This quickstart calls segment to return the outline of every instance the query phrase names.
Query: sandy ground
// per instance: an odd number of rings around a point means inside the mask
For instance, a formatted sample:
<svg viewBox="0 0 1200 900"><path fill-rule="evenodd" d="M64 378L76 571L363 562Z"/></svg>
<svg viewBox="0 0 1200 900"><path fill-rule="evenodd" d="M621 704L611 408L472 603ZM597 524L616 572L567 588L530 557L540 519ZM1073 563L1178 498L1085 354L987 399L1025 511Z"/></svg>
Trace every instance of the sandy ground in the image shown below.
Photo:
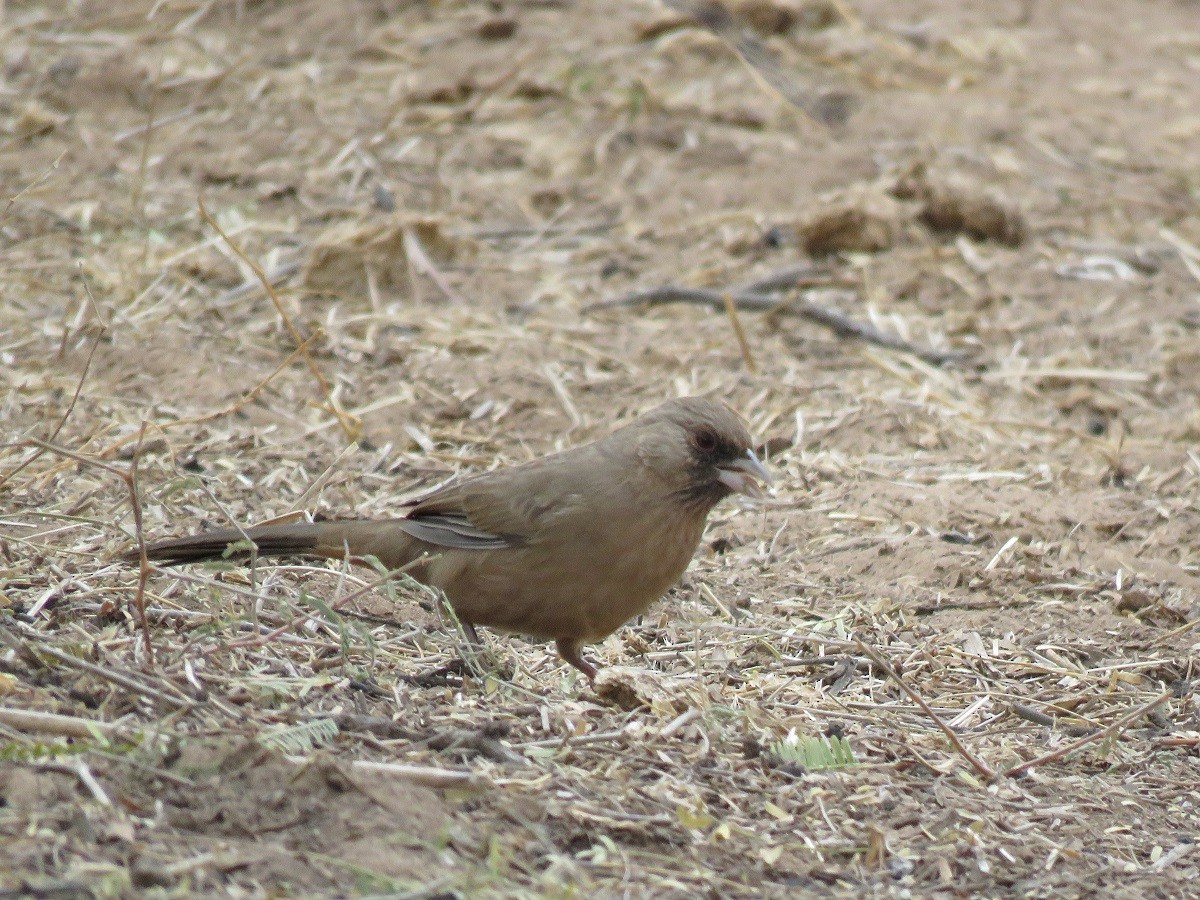
<svg viewBox="0 0 1200 900"><path fill-rule="evenodd" d="M1200 574L1200 7L1190 0L741 2L732 25L643 2L8 2L0 26L0 823L0 894L64 896L385 894L407 896L1188 896L1200 867L1196 661ZM131 483L147 536L294 514L389 516L404 498L451 475L523 460L596 437L669 395L719 395L746 415L778 474L776 493L759 507L720 506L689 574L657 607L591 651L609 669L594 690L538 643L489 634L482 676L437 675L463 644L420 590L308 563L150 573L138 615L138 572L117 559L136 533ZM590 306L666 285L727 291L802 265L771 311L743 309L744 349L726 312L695 304ZM801 303L830 307L910 344L891 350L795 314ZM844 124L814 122L768 85L800 100L852 96ZM846 741L854 763L833 768L823 735ZM361 768L365 761L421 766L424 776ZM751 70L730 44L766 52Z"/></svg>

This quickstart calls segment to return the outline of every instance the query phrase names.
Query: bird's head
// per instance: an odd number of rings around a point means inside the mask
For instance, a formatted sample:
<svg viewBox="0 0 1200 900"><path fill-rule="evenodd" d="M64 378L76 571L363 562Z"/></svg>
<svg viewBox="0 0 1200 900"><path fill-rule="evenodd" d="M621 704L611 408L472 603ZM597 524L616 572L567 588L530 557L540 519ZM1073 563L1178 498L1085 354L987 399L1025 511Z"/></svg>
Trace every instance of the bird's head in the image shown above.
<svg viewBox="0 0 1200 900"><path fill-rule="evenodd" d="M706 509L731 493L756 495L759 482L771 482L771 476L753 452L751 437L743 420L725 404L704 398L690 397L668 401L645 415L633 425L638 431L638 451L641 462L668 484L674 493L689 503Z"/></svg>

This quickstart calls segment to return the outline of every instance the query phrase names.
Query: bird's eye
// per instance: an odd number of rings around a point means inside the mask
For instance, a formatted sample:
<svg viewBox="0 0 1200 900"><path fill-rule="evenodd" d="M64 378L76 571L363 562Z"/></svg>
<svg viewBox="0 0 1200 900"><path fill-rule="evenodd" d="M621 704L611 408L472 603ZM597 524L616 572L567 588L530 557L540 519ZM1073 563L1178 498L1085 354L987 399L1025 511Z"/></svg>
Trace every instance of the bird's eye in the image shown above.
<svg viewBox="0 0 1200 900"><path fill-rule="evenodd" d="M716 434L710 430L706 429L701 429L693 434L692 441L694 446L700 451L707 453L715 450L718 442Z"/></svg>

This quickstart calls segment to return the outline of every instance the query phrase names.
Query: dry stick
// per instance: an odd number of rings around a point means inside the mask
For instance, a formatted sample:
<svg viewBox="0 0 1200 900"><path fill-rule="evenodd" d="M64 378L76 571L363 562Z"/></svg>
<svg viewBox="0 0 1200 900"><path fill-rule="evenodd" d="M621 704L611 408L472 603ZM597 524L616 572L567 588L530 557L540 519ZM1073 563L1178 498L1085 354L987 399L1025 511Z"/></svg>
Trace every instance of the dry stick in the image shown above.
<svg viewBox="0 0 1200 900"><path fill-rule="evenodd" d="M108 470L120 476L122 471L100 461L128 443L128 436L124 436L94 452L91 457L71 453L56 445L41 441L35 438L26 438L25 442L35 446L45 445L46 450L83 463L91 463ZM41 473L40 478L44 481L48 481L60 472L71 467L68 462L63 462L55 466L51 466ZM90 442L96 437L98 433L94 432L84 443ZM113 429L107 425L100 433L106 433Z"/></svg>
<svg viewBox="0 0 1200 900"><path fill-rule="evenodd" d="M572 747L576 747L613 740L619 740L627 734L623 728L609 731L591 733L581 736L574 736L571 732L567 732L563 735L513 744L514 749L522 749L534 747L558 747L565 746L568 741Z"/></svg>
<svg viewBox="0 0 1200 900"><path fill-rule="evenodd" d="M111 807L114 803L92 772L84 760L77 758L73 767L74 774L99 804L106 807Z"/></svg>
<svg viewBox="0 0 1200 900"><path fill-rule="evenodd" d="M312 343L325 332L319 326L315 331L290 353L271 373L224 408L204 415L175 420L155 426L163 429L202 423L235 413L248 403L300 355L306 353Z"/></svg>
<svg viewBox="0 0 1200 900"><path fill-rule="evenodd" d="M0 222L7 218L13 205L24 195L33 190L50 177L51 173L58 167L62 159L67 155L68 151L64 150L37 178L13 195L9 199L0 215ZM0 13L4 7L0 1Z"/></svg>
<svg viewBox="0 0 1200 900"><path fill-rule="evenodd" d="M203 220L220 235L227 245L254 273L259 280L292 338L298 347L307 344L286 311L273 286L260 266L249 258L239 246L235 244L206 209L202 198L198 198L198 208ZM346 436L350 441L357 437L358 425L337 404L333 397L331 386L308 352L304 351L303 356L311 373L317 381L321 391L324 395L329 409L337 419Z"/></svg>
<svg viewBox="0 0 1200 900"><path fill-rule="evenodd" d="M155 423L155 427L161 431L182 426L203 423L238 411L249 402L260 392L319 336L325 332L319 326L316 331L282 361L273 372L226 407L218 411L198 416L161 423ZM96 452L96 457L105 457L127 443L127 438L123 437ZM10 478L40 455L45 450L39 450L34 456L21 464L17 469L0 479L0 488ZM56 470L52 467L47 474L51 474ZM54 431L56 435L62 424ZM47 444L54 439L52 435ZM76 399L80 392L77 388Z"/></svg>
<svg viewBox="0 0 1200 900"><path fill-rule="evenodd" d="M361 760L350 760L349 765L352 773L375 776L388 775L404 779L413 783L433 788L482 788L491 786L491 782L485 777L469 771L434 767ZM299 765L307 765L313 762L312 758L290 755L285 757L287 761Z"/></svg>
<svg viewBox="0 0 1200 900"><path fill-rule="evenodd" d="M1188 747L1194 747L1200 744L1200 736L1171 736L1160 738L1155 740L1154 745L1160 747L1165 748Z"/></svg>
<svg viewBox="0 0 1200 900"><path fill-rule="evenodd" d="M151 143L153 137L156 107L160 96L164 61L164 56L159 56L158 66L151 89L147 107L145 127L137 174L131 199L130 217L145 231L140 268L142 272L146 271L150 253L151 235L143 200Z"/></svg>
<svg viewBox="0 0 1200 900"><path fill-rule="evenodd" d="M1128 726L1170 698L1172 693L1168 690L1107 726L1072 743L1038 757L1005 770L1001 773L1007 777L1013 777L1035 767L1056 761L1085 746L1103 740Z"/></svg>
<svg viewBox="0 0 1200 900"><path fill-rule="evenodd" d="M80 396L96 350L101 338L108 329L102 324L101 330L97 332L95 339L91 347L71 401L55 427L45 440L47 444L52 443L59 434L76 406ZM45 447L38 447L14 469L0 477L0 488L44 453L47 452Z"/></svg>
<svg viewBox="0 0 1200 900"><path fill-rule="evenodd" d="M1090 727L1060 722L1058 717L1050 715L1025 704L1017 703L1010 703L1010 710L1018 717L1037 724L1050 727L1060 727L1069 735L1074 737L1089 736L1095 733L1098 729Z"/></svg>
<svg viewBox="0 0 1200 900"><path fill-rule="evenodd" d="M140 496L137 485L137 468L147 423L143 421L140 428L129 468L124 470L112 465L36 438L28 438L21 443L28 443L66 458L96 467L115 475L125 483L130 495L135 526L135 533L141 561L138 584L134 599L134 607L138 614L138 624L142 631L149 664L154 665L154 655L148 621L145 614L145 586L150 569L147 561L141 511Z"/></svg>
<svg viewBox="0 0 1200 900"><path fill-rule="evenodd" d="M406 574L409 569L428 562L431 557L423 556L396 569L387 571L371 582L365 584L359 589L335 602L330 608L339 612L343 606L370 591L388 582L398 575ZM248 638L239 639L229 642L225 646L229 648L256 647L266 643L296 628L305 621L317 617L320 613L308 612L294 618L289 622L268 633Z"/></svg>
<svg viewBox="0 0 1200 900"><path fill-rule="evenodd" d="M741 59L756 82L770 94L774 94L797 108L815 122L828 126L844 123L855 108L854 98L848 94L835 92L824 93L803 88L783 67L776 56L759 38L736 22L725 6L715 0L665 0L668 6L689 16L729 46Z"/></svg>
<svg viewBox="0 0 1200 900"><path fill-rule="evenodd" d="M0 706L0 723L24 732L33 732L86 739L98 736L109 738L126 736L127 732L119 726L106 722L58 714Z"/></svg>
<svg viewBox="0 0 1200 900"><path fill-rule="evenodd" d="M830 328L840 336L858 338L869 343L911 354L933 365L941 365L959 360L962 354L920 347L881 331L870 324L853 319L835 308L801 299L781 299L771 294L744 290L731 293L676 285L667 285L631 293L619 298L591 304L582 309L585 314L606 309L638 307L645 308L680 303L706 306L717 311L724 310L727 295L739 310L794 314Z"/></svg>
<svg viewBox="0 0 1200 900"><path fill-rule="evenodd" d="M133 604L143 636L148 665L152 668L154 664L154 656L145 604L145 590L150 571L145 542L140 497L137 484L137 469L146 428L146 423L144 419L141 424L128 471L122 476L129 491L134 523L135 537L139 552L139 574Z"/></svg>
<svg viewBox="0 0 1200 900"><path fill-rule="evenodd" d="M736 307L730 292L724 292L723 297L724 306L737 340L746 368L752 373L757 372L757 367L752 355L745 333L738 316Z"/></svg>
<svg viewBox="0 0 1200 900"><path fill-rule="evenodd" d="M990 780L995 778L995 772L970 752L960 740L957 734L938 716L921 696L904 682L886 659L877 651L856 637L854 641L858 648L863 652L890 677L897 683L904 693L926 713L946 736L959 754L963 756L980 775Z"/></svg>
<svg viewBox="0 0 1200 900"><path fill-rule="evenodd" d="M431 279L442 292L446 300L457 303L465 303L463 299L453 288L425 251L414 228L405 226L402 230L402 243L407 257L414 271L421 272Z"/></svg>
<svg viewBox="0 0 1200 900"><path fill-rule="evenodd" d="M204 415L181 419L163 423L155 423L154 427L161 431L182 426L203 423L217 418L235 413L248 403L290 364L299 355L305 352L316 339L325 332L319 327L304 342L295 349L267 376L237 399L224 408ZM0 479L0 488L14 475L43 453L46 449L40 449L27 460L20 464L17 468ZM57 435L78 398L82 385L82 376L71 405L59 425L50 437L45 440L49 444ZM125 444L127 439L123 437L100 450L95 454L100 457L106 456ZM97 337L96 341L88 358L89 365L103 331Z"/></svg>
<svg viewBox="0 0 1200 900"><path fill-rule="evenodd" d="M220 306L247 296L259 286L259 282L255 280L246 280L241 284L222 293L215 299L214 304ZM300 270L300 263L295 260L290 260L279 264L265 274L268 280L272 285L278 284Z"/></svg>
<svg viewBox="0 0 1200 900"><path fill-rule="evenodd" d="M40 643L35 649L26 642L32 639L29 635L24 641L5 627L0 626L0 640L23 654L27 653L47 655L69 667L78 669L121 686L134 692L180 709L192 708L196 704L187 698L177 697L142 683L134 678L87 661L45 644ZM40 657L37 663L45 665Z"/></svg>
<svg viewBox="0 0 1200 900"><path fill-rule="evenodd" d="M1171 631L1161 635L1156 639L1155 643L1161 647L1170 639L1177 635L1195 628L1200 625L1200 619L1193 619Z"/></svg>
<svg viewBox="0 0 1200 900"><path fill-rule="evenodd" d="M829 286L834 285L851 287L860 284L858 279L838 277L830 267L806 263L800 263L774 271L743 285L739 291L743 293L767 293L807 287Z"/></svg>

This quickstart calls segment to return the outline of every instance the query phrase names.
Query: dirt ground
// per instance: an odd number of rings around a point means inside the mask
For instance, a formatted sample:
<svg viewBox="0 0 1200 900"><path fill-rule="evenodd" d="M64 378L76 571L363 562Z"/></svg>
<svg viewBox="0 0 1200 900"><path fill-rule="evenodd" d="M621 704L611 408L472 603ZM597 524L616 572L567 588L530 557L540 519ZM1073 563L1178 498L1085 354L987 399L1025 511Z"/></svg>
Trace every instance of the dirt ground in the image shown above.
<svg viewBox="0 0 1200 900"><path fill-rule="evenodd" d="M1194 686L1200 606L1200 6L1193 0L1057 3L1046 0L759 0L737 4L734 22L641 1L216 0L7 2L0 42L0 895L781 896L1191 896L1200 868L1200 723ZM684 581L646 615L591 650L607 671L594 689L537 642L490 634L479 675L438 674L464 647L420 589L304 562L150 572L139 616L137 568L119 561L139 526L150 537L295 513L388 517L403 499L451 475L524 460L596 437L668 396L718 395L746 415L778 478L774 494L756 507L723 502ZM665 285L717 289L718 305L590 306ZM889 349L796 314L801 302L829 307L911 344ZM788 269L791 290L740 295L744 348L719 294ZM821 124L772 89L850 115ZM832 767L822 736L846 739L854 764Z"/></svg>

